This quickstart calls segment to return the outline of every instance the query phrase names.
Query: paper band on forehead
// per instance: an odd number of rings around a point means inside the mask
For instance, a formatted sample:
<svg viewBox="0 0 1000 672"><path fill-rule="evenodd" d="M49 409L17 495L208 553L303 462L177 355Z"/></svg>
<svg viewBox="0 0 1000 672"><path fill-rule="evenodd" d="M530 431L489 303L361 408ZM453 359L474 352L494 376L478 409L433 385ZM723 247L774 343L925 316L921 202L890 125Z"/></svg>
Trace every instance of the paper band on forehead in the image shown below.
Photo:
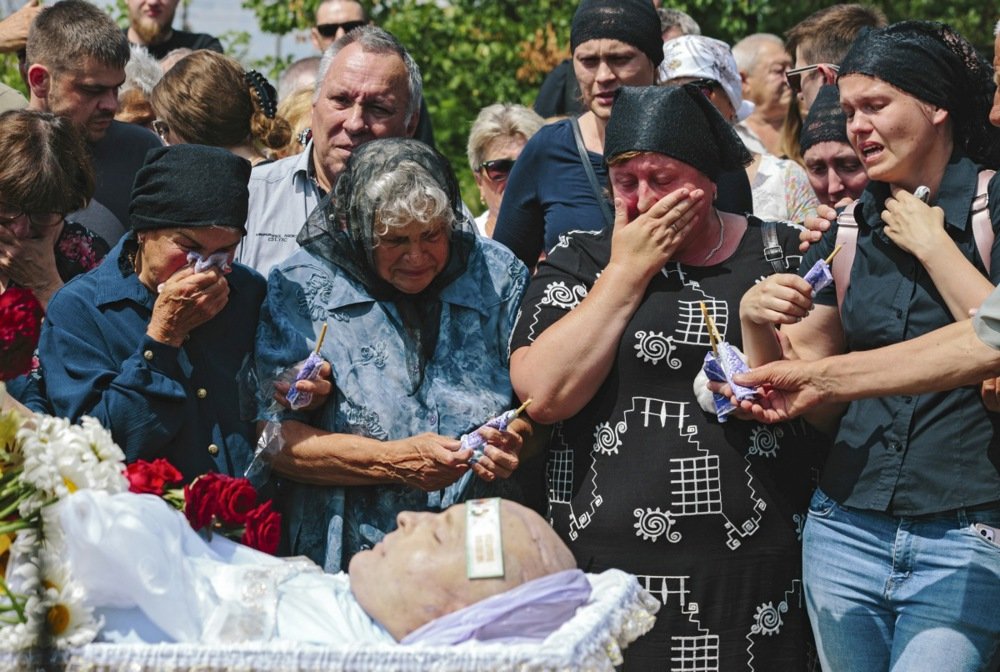
<svg viewBox="0 0 1000 672"><path fill-rule="evenodd" d="M731 126L696 86L687 84L679 86L623 87L618 90L605 135L605 159L609 162L618 155L632 151L660 153L683 162L695 168L714 182L721 171L729 171L744 167L751 162L752 157Z"/></svg>
<svg viewBox="0 0 1000 672"><path fill-rule="evenodd" d="M977 161L988 163L998 154L998 131L989 125L988 118L995 86L992 81L992 68L961 35L945 24L926 21L904 21L881 28L866 30L859 35L841 64L838 81L855 74L877 78L929 104L948 110L953 121L955 143Z"/></svg>
<svg viewBox="0 0 1000 672"><path fill-rule="evenodd" d="M503 550L500 512L501 506L500 498L484 499L466 501L466 545L467 575L469 579L500 578L504 576Z"/></svg>

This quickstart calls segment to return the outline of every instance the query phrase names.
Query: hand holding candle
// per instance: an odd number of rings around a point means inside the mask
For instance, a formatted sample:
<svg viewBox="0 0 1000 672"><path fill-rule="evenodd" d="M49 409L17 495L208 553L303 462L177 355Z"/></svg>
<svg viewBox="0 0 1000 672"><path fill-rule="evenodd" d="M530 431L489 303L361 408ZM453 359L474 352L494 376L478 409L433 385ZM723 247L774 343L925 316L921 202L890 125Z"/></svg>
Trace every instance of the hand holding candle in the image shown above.
<svg viewBox="0 0 1000 672"><path fill-rule="evenodd" d="M305 361L290 387L286 397L290 407L294 410L298 410L307 406L312 402L313 395L309 392L302 392L295 385L302 380L314 380L319 376L320 368L324 361L319 354L327 329L327 324L324 324L321 331L314 350Z"/></svg>
<svg viewBox="0 0 1000 672"><path fill-rule="evenodd" d="M749 370L738 349L722 340L704 302L700 304L712 347L712 351L706 354L703 366L706 375L710 380L728 383L732 390L733 395L740 401L756 398L756 391L736 384L732 379L735 374L747 372ZM716 415L720 422L725 422L727 416L738 408L727 397L718 393L713 393L713 400L715 404Z"/></svg>
<svg viewBox="0 0 1000 672"><path fill-rule="evenodd" d="M461 436L461 449L469 448L473 450L473 454L469 461L470 465L476 464L483 455L487 441L477 430ZM502 431L506 430L509 424L516 418L531 404L532 400L528 399L518 408L506 411L484 423L479 429L488 427Z"/></svg>
<svg viewBox="0 0 1000 672"><path fill-rule="evenodd" d="M837 253L842 249L842 245L837 245L827 258L818 260L803 277L813 288L814 292L818 292L832 283L834 278L832 274L831 267L832 262Z"/></svg>

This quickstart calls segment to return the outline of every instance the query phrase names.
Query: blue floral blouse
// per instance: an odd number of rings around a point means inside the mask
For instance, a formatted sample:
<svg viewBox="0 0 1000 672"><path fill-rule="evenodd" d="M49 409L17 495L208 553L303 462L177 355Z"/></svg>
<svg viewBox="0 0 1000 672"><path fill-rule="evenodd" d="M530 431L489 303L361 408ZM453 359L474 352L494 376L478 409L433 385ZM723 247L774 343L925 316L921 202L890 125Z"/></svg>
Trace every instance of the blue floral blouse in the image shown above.
<svg viewBox="0 0 1000 672"><path fill-rule="evenodd" d="M261 386L258 392L258 418L267 420L296 418L323 430L391 441L427 432L457 437L509 407L513 396L508 371L509 339L527 280L527 269L510 251L489 239L478 237L465 273L441 291L440 331L434 355L427 363L422 382L418 371L407 367L405 331L394 303L375 301L360 284L302 249L271 271L256 340L256 365ZM369 548L395 527L396 514L404 510L438 510L460 499L471 472L444 491L428 493L403 485L325 487L284 480L277 488L290 553L308 556L331 572L345 570L353 553ZM329 325L320 353L332 366L334 390L326 404L307 417L287 410L276 416L268 400L271 379L309 355L324 324Z"/></svg>

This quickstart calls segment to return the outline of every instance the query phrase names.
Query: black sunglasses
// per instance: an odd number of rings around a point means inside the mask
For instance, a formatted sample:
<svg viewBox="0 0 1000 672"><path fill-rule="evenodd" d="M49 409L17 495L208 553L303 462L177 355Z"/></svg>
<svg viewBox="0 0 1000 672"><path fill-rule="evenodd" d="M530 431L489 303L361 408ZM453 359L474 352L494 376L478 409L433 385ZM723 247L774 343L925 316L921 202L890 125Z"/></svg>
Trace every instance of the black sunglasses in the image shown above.
<svg viewBox="0 0 1000 672"><path fill-rule="evenodd" d="M710 97L714 90L721 88L721 86L717 81L705 78L706 79L695 79L687 83L696 86L705 97Z"/></svg>
<svg viewBox="0 0 1000 672"><path fill-rule="evenodd" d="M338 30L343 29L345 34L356 28L363 26L367 23L362 20L356 20L339 23L332 23L320 24L316 26L316 30L324 37L328 38L332 38L336 36Z"/></svg>
<svg viewBox="0 0 1000 672"><path fill-rule="evenodd" d="M515 163L515 159L498 159L482 162L478 167L479 172L485 172L488 178L494 182L500 182L506 180Z"/></svg>
<svg viewBox="0 0 1000 672"><path fill-rule="evenodd" d="M826 63L825 64L814 64L787 70L785 74L786 81L790 89L796 94L801 92L803 77L825 65L835 73L839 72L839 65Z"/></svg>

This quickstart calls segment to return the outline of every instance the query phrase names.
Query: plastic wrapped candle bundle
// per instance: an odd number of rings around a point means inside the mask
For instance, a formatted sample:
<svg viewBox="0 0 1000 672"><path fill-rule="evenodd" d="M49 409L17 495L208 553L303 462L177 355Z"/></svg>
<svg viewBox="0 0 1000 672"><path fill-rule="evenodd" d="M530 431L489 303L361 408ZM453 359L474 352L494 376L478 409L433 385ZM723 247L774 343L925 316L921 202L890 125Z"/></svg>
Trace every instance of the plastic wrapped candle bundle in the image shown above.
<svg viewBox="0 0 1000 672"><path fill-rule="evenodd" d="M491 419L482 425L475 431L461 436L461 449L471 448L474 452L469 461L469 465L475 465L482 457L488 441L479 433L478 429L489 427L504 431L514 419L518 417L530 404L533 400L529 399L516 409L509 410Z"/></svg>
<svg viewBox="0 0 1000 672"><path fill-rule="evenodd" d="M832 274L831 267L833 259L843 246L837 245L827 258L818 260L803 277L813 288L814 292L818 292L832 283L834 279Z"/></svg>
<svg viewBox="0 0 1000 672"><path fill-rule="evenodd" d="M754 389L741 386L733 382L732 378L735 374L745 372L749 370L739 350L721 339L704 303L700 304L709 333L712 349L705 357L703 369L707 377L712 381L728 383L734 397L741 401L754 398L756 394ZM720 422L725 422L728 415L738 408L727 397L718 393L712 393L717 417Z"/></svg>
<svg viewBox="0 0 1000 672"><path fill-rule="evenodd" d="M312 401L313 397L312 393L300 391L295 384L302 380L315 380L319 375L320 367L325 362L319 353L326 333L327 325L324 323L314 350L302 364L300 369L290 387L286 397L291 409L297 410L308 406Z"/></svg>

